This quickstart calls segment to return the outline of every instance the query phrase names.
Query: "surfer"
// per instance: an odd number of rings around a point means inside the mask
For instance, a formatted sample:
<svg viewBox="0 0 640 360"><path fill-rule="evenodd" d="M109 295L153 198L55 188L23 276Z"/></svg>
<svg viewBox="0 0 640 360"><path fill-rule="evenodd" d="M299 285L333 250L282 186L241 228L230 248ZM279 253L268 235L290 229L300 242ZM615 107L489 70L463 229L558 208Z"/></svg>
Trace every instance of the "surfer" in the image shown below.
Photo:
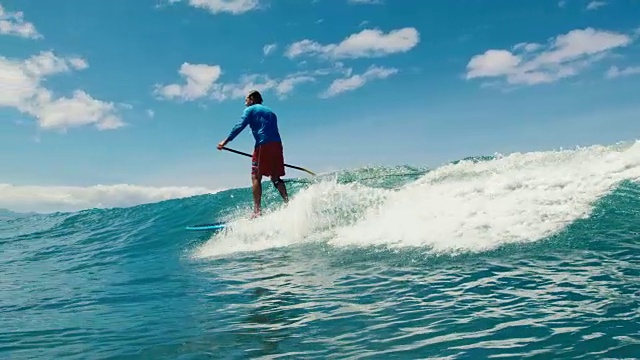
<svg viewBox="0 0 640 360"><path fill-rule="evenodd" d="M259 91L252 89L245 98L245 109L240 120L232 129L228 137L217 145L217 149L220 150L239 135L248 124L251 128L255 141L252 162L251 174L254 205L254 212L252 217L259 216L261 212L262 187L261 182L263 176L269 176L273 184L280 194L285 203L289 202L285 184L281 177L285 175L284 159L282 141L279 133L276 114L268 107L262 104L263 100Z"/></svg>

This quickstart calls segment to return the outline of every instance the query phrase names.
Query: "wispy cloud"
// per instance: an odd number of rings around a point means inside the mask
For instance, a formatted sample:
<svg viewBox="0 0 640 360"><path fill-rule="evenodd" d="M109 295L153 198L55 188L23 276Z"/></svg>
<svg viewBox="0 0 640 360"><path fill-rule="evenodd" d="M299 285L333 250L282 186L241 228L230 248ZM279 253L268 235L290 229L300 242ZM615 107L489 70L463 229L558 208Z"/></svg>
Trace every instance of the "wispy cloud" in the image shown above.
<svg viewBox="0 0 640 360"><path fill-rule="evenodd" d="M219 101L231 99L237 99L245 97L250 90L254 89L261 92L272 91L281 99L286 98L291 91L298 85L308 82L316 81L312 76L297 74L292 74L279 78L273 78L267 75L261 74L246 74L241 76L237 82L216 84L210 96Z"/></svg>
<svg viewBox="0 0 640 360"><path fill-rule="evenodd" d="M268 44L263 47L263 52L265 56L267 56L274 52L276 50L277 46L276 42L271 44Z"/></svg>
<svg viewBox="0 0 640 360"><path fill-rule="evenodd" d="M39 34L34 24L24 20L24 15L21 11L15 12L7 12L0 3L0 34L18 36L26 38L35 39L43 38L42 34Z"/></svg>
<svg viewBox="0 0 640 360"><path fill-rule="evenodd" d="M406 27L385 33L378 29L366 29L347 37L339 43L323 45L313 40L305 39L291 44L286 51L285 55L291 59L305 55L316 55L331 59L384 57L391 54L402 53L409 51L419 43L420 37L418 31L412 27Z"/></svg>
<svg viewBox="0 0 640 360"><path fill-rule="evenodd" d="M563 78L574 76L578 74L591 64L602 59L611 51L617 48L628 46L633 40L631 36L614 32L588 28L574 30L549 40L547 44L523 43L515 45L511 50L497 49L492 49L471 58L467 65L466 79L489 78L504 78L509 85L530 85L553 82Z"/></svg>
<svg viewBox="0 0 640 360"><path fill-rule="evenodd" d="M609 68L610 69L606 72L605 77L608 79L614 79L614 78L630 76L635 75L640 75L640 66L632 66L624 68L620 68L616 66L613 66Z"/></svg>
<svg viewBox="0 0 640 360"><path fill-rule="evenodd" d="M588 9L586 10L595 10L606 5L607 3L603 1L592 1L590 2L589 2L586 8Z"/></svg>
<svg viewBox="0 0 640 360"><path fill-rule="evenodd" d="M374 66L370 66L364 73L352 75L348 77L337 79L333 81L326 91L321 94L321 98L327 98L335 96L342 93L355 90L365 85L367 82L378 79L384 79L397 73L399 69Z"/></svg>
<svg viewBox="0 0 640 360"><path fill-rule="evenodd" d="M190 6L206 10L213 14L224 13L228 13L238 15L254 10L259 9L261 5L259 0L186 0ZM184 0L167 0L171 3L176 3Z"/></svg>
<svg viewBox="0 0 640 360"><path fill-rule="evenodd" d="M186 80L181 84L156 85L154 92L160 99L186 101L192 101L198 99L213 99L219 101L242 98L252 89L256 89L262 92L271 91L280 99L284 99L298 86L302 84L316 81L318 77L334 74L350 75L351 69L344 67L342 63L337 63L332 67L318 69L310 71L302 71L291 73L281 77L275 77L264 74L245 74L239 77L236 81L226 82L219 81L222 73L220 65L194 64L184 63L179 70L180 75Z"/></svg>
<svg viewBox="0 0 640 360"><path fill-rule="evenodd" d="M348 3L357 4L382 4L384 3L383 0L348 0Z"/></svg>

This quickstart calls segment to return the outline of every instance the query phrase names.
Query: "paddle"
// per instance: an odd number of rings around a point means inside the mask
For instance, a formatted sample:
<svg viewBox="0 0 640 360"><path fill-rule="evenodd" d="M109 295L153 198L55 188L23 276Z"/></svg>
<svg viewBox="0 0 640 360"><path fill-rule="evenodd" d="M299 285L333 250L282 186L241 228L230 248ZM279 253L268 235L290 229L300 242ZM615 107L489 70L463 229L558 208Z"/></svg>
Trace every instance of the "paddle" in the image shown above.
<svg viewBox="0 0 640 360"><path fill-rule="evenodd" d="M309 170L304 168L292 165L286 164L283 165L286 167L287 167L303 171L308 173L312 175L316 175L316 174ZM230 148L224 147L222 147L222 149L235 153L249 157L252 157L252 155L247 153L236 150Z"/></svg>

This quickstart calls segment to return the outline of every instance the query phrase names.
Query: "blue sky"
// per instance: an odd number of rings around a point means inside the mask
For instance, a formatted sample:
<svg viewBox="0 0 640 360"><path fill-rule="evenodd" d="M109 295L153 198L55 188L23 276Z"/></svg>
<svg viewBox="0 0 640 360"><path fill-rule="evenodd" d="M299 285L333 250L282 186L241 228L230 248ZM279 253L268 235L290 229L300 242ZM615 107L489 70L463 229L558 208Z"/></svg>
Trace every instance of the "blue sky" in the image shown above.
<svg viewBox="0 0 640 360"><path fill-rule="evenodd" d="M321 172L372 165L402 165L433 166L467 156L603 144L635 139L640 129L640 0L586 1L376 0L121 0L103 1L57 0L0 0L0 184L26 192L24 186L54 186L91 187L98 184L131 184L146 187L191 186L214 188L249 185L249 158L214 149L239 119L247 90L262 89L265 103L277 111L287 162ZM248 128L229 147L250 153L253 140ZM306 176L290 169L287 177Z"/></svg>

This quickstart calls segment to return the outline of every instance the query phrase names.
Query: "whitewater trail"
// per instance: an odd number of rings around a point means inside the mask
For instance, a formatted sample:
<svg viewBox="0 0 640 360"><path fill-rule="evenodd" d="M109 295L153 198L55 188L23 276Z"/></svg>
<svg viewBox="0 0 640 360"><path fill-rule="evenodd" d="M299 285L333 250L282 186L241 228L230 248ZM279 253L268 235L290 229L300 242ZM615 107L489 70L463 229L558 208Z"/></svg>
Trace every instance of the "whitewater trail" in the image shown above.
<svg viewBox="0 0 640 360"><path fill-rule="evenodd" d="M589 217L596 201L606 195L624 180L636 181L640 180L640 141L626 146L595 146L570 150L523 153L517 153L482 162L464 161L440 167L428 173L409 185L393 190L373 188L357 184L340 184L335 181L327 181L312 185L296 194L288 206L277 209L256 220L250 221L243 220L233 221L228 229L214 236L197 250L196 257L220 256L240 251L255 251L313 241L324 241L335 247L384 245L390 247L427 247L436 252L485 251L508 243L537 241L556 233L578 219Z"/></svg>

